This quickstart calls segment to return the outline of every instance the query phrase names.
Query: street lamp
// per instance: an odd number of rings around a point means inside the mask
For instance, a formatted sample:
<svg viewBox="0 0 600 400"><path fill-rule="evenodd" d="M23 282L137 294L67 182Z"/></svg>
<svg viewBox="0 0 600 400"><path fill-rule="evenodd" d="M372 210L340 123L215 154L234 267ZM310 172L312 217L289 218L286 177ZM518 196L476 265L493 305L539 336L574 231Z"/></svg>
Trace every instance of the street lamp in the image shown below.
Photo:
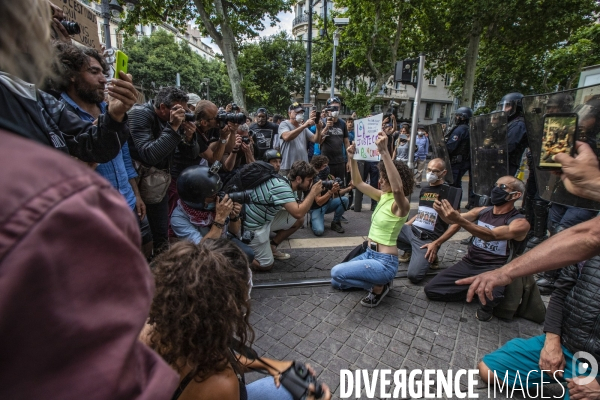
<svg viewBox="0 0 600 400"><path fill-rule="evenodd" d="M110 24L110 19L111 13L114 17L118 17L123 11L123 7L115 0L102 0L102 14L104 21L105 43L106 49L110 49L112 47L111 43ZM137 0L129 0L129 2L135 1Z"/></svg>
<svg viewBox="0 0 600 400"><path fill-rule="evenodd" d="M137 5L139 0L127 0L126 3L126 7L129 11L133 11L134 10L136 5Z"/></svg>
<svg viewBox="0 0 600 400"><path fill-rule="evenodd" d="M340 28L349 24L349 18L333 18L334 24L337 27L334 33L333 59L332 62L332 72L330 96L332 99L335 95L335 87L334 89L335 84L336 64L336 48L339 44L339 39L341 35L341 31Z"/></svg>

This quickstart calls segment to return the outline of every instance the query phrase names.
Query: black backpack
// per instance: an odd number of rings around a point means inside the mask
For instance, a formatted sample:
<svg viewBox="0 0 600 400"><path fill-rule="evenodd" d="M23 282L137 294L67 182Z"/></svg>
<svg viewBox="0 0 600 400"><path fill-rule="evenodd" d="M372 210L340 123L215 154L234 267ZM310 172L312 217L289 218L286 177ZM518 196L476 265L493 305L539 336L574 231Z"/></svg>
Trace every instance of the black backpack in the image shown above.
<svg viewBox="0 0 600 400"><path fill-rule="evenodd" d="M236 172L230 176L224 184L222 189L225 193L249 190L256 187L270 179L275 177L283 179L280 175L276 173L273 166L266 162L260 160L243 166Z"/></svg>

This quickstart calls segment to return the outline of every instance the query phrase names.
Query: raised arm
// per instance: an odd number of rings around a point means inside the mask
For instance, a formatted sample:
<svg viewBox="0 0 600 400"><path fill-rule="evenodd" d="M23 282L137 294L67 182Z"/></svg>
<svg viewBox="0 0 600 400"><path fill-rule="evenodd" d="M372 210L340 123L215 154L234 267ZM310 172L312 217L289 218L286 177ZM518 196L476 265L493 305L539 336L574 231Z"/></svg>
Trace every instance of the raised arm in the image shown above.
<svg viewBox="0 0 600 400"><path fill-rule="evenodd" d="M410 203L404 193L403 184L399 173L394 164L388 149L388 140L387 135L383 132L379 132L378 137L376 142L381 158L384 163L389 183L391 187L395 202L395 207L393 207L393 212L400 217L406 216L410 210Z"/></svg>

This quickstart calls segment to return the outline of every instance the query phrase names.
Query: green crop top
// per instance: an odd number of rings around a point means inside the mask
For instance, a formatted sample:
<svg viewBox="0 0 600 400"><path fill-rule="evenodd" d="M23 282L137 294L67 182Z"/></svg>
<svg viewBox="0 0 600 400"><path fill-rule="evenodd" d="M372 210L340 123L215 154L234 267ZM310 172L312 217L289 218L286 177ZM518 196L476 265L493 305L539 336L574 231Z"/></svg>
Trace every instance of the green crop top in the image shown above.
<svg viewBox="0 0 600 400"><path fill-rule="evenodd" d="M393 193L389 192L390 193L383 193L372 216L370 229L368 237L374 241L383 245L390 246L396 246L396 242L401 229L408 217L408 213L405 217L399 217L392 213L392 205L394 201Z"/></svg>

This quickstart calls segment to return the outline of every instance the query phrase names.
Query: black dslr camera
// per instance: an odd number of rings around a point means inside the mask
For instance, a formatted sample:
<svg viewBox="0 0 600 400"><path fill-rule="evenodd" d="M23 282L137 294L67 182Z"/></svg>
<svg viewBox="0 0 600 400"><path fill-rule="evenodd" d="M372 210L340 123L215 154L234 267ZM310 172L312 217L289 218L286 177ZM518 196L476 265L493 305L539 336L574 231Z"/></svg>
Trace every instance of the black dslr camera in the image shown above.
<svg viewBox="0 0 600 400"><path fill-rule="evenodd" d="M228 195L231 200L236 203L244 204L248 204L252 203L251 196L250 198L251 190L247 190L245 191L233 191L229 193L226 193L223 191L218 192L217 194L221 199L226 195Z"/></svg>
<svg viewBox="0 0 600 400"><path fill-rule="evenodd" d="M339 184L341 190L342 189L345 187L342 179L338 177L337 177L333 180L324 180L322 181L322 185L324 190L332 190L334 184L337 183Z"/></svg>
<svg viewBox="0 0 600 400"><path fill-rule="evenodd" d="M222 111L217 114L216 119L222 129L227 125L228 121L236 124L242 124L246 122L246 118L245 114L241 113L229 113Z"/></svg>
<svg viewBox="0 0 600 400"><path fill-rule="evenodd" d="M193 113L187 112L185 114L185 121L190 122L194 122L195 120L195 115Z"/></svg>
<svg viewBox="0 0 600 400"><path fill-rule="evenodd" d="M317 399L323 396L322 384L312 375L310 373L305 364L298 362L294 362L291 367L282 373L280 379L281 384L287 389L295 400L305 400L308 394L308 388L311 383L314 384L314 395Z"/></svg>
<svg viewBox="0 0 600 400"><path fill-rule="evenodd" d="M69 21L65 20L64 20L60 22L63 26L69 35L73 35L80 34L81 30L80 25L76 22Z"/></svg>

